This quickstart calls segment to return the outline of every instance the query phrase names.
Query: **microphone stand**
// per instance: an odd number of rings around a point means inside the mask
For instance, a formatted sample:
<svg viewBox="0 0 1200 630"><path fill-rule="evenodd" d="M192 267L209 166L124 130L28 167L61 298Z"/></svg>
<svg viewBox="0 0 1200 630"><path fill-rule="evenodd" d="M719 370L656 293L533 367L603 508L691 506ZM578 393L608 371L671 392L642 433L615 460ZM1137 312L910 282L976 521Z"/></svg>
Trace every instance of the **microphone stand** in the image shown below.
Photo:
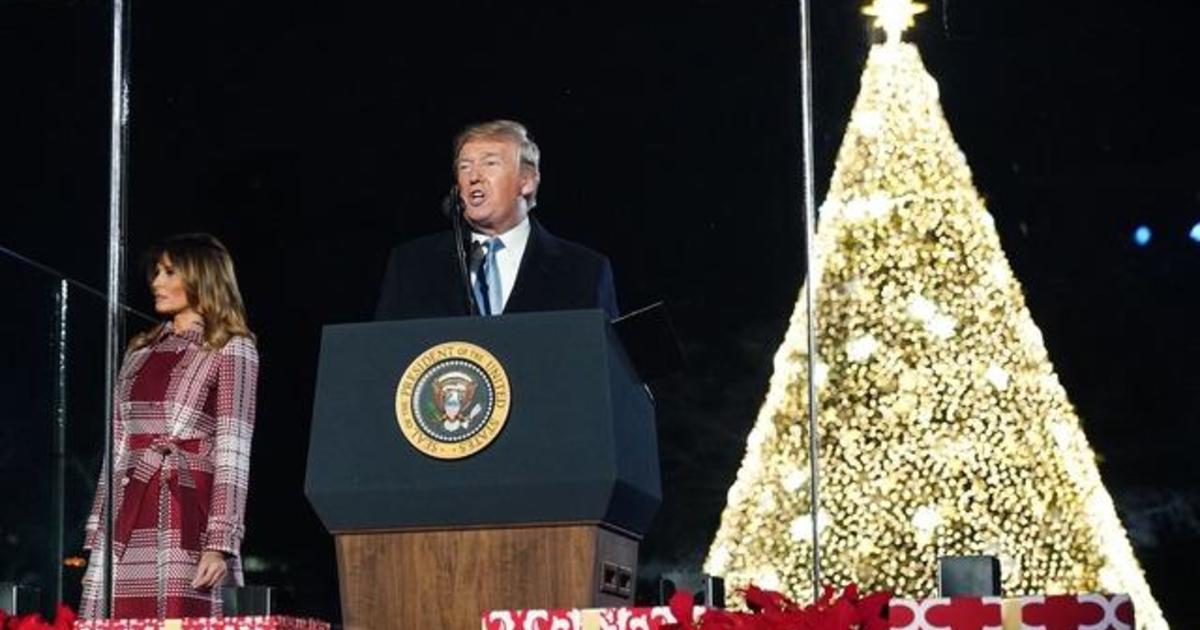
<svg viewBox="0 0 1200 630"><path fill-rule="evenodd" d="M480 311L475 299L469 271L468 260L465 244L467 238L463 225L464 208L459 195L459 188L455 184L450 193L450 197L447 201L446 208L451 216L456 247L456 255L465 294L468 311L470 315L481 315Z"/></svg>

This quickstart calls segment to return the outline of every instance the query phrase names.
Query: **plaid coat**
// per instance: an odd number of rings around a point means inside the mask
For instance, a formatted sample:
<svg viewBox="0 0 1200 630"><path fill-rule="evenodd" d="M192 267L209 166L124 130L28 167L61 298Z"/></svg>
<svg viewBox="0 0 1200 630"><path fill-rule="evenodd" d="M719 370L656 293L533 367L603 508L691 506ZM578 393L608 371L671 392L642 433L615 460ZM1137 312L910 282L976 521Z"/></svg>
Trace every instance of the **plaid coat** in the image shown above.
<svg viewBox="0 0 1200 630"><path fill-rule="evenodd" d="M204 349L202 325L177 333L168 322L152 343L127 355L116 382L113 419L115 471L113 557L114 600L111 618L212 616L220 614L220 588L201 590L190 587L202 552L208 550L224 552L228 559L227 585L242 585L240 555L256 397L258 355L253 340L237 335L219 350ZM84 577L81 616L94 619L100 615L104 544L104 499L108 478L106 461L87 526L85 546L92 556Z"/></svg>

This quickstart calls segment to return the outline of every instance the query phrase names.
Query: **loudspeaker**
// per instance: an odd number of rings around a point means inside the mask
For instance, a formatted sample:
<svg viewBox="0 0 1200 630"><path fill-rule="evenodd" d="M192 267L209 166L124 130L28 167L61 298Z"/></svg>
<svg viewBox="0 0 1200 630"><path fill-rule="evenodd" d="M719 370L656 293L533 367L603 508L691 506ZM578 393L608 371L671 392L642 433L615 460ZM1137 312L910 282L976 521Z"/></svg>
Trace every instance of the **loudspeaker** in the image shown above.
<svg viewBox="0 0 1200 630"><path fill-rule="evenodd" d="M223 587L222 592L222 609L224 616L264 616L278 614L278 605L275 587L267 586L247 586L243 587Z"/></svg>
<svg viewBox="0 0 1200 630"><path fill-rule="evenodd" d="M693 593L694 605L709 608L725 608L725 592L723 578L704 574L674 572L662 574L659 579L659 592L658 603L665 606L678 590L685 590Z"/></svg>
<svg viewBox="0 0 1200 630"><path fill-rule="evenodd" d="M1000 565L998 559L993 556L979 556L951 556L939 558L938 581L938 589L941 597L969 596L1001 596L1000 575Z"/></svg>
<svg viewBox="0 0 1200 630"><path fill-rule="evenodd" d="M7 615L14 616L40 612L40 588L8 582L0 582L0 607Z"/></svg>

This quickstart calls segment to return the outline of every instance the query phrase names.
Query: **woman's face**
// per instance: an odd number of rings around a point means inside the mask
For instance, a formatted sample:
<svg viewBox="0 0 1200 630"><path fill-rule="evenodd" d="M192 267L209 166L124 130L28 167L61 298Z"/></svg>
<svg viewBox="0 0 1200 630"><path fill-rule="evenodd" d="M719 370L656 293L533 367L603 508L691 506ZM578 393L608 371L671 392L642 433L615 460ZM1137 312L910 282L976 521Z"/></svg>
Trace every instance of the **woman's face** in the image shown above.
<svg viewBox="0 0 1200 630"><path fill-rule="evenodd" d="M168 256L164 254L155 265L155 272L150 285L153 295L156 312L161 315L173 316L191 308L185 288L182 276L173 267Z"/></svg>

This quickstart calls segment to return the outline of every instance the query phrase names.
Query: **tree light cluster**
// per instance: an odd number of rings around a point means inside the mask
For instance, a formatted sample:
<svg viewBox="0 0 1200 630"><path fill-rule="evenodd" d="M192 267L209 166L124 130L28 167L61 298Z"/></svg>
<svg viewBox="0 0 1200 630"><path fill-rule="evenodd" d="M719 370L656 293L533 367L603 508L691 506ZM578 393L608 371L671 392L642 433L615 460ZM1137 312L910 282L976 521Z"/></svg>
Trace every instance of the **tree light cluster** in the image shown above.
<svg viewBox="0 0 1200 630"><path fill-rule="evenodd" d="M941 110L937 85L912 44L891 41L872 47L816 231L816 308L820 500L817 518L824 581L915 597L935 595L938 556L988 553L1001 559L1004 594L1118 592L1132 595L1140 627L1166 627L1098 472L1096 461L1002 249L997 232ZM748 439L746 452L705 565L706 572L724 576L734 587L751 583L801 598L811 593L812 514L809 495L806 310L800 298L778 353L767 397Z"/></svg>

